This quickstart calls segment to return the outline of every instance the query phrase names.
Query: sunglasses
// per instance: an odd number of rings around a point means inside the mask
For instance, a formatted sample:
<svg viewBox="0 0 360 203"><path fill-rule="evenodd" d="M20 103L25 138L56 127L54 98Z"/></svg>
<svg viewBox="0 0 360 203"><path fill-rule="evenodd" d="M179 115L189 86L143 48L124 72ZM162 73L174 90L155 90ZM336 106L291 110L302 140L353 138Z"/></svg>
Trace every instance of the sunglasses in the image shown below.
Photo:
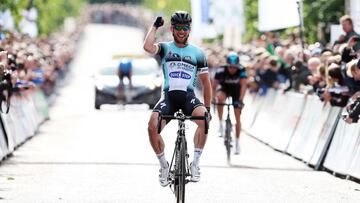
<svg viewBox="0 0 360 203"><path fill-rule="evenodd" d="M191 26L186 25L182 26L178 25L175 25L174 28L176 31L180 31L181 30L185 31L189 31L190 27Z"/></svg>

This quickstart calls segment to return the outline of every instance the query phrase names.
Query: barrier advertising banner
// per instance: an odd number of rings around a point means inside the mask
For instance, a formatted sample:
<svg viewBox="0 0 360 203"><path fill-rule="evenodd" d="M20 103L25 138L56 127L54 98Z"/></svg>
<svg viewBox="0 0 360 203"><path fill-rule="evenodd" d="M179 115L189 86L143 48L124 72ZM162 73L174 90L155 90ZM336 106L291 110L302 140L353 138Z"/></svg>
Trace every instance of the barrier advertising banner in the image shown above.
<svg viewBox="0 0 360 203"><path fill-rule="evenodd" d="M287 152L298 158L299 158L306 162L310 162L310 160L314 152L318 142L321 130L326 123L328 117L330 112L331 107L330 104L324 105L317 96L310 95L306 97L306 104L303 112L298 126L296 129L288 147Z"/></svg>
<svg viewBox="0 0 360 203"><path fill-rule="evenodd" d="M341 110L341 108L337 107L331 107L330 112L324 124L320 130L320 134L319 134L317 143L314 151L310 161L309 164L312 165L317 165L321 157L321 155L328 140L331 132L334 127L335 127L336 123L335 123L337 119L336 119L338 115Z"/></svg>
<svg viewBox="0 0 360 203"><path fill-rule="evenodd" d="M330 148L328 152L323 166L330 170L344 175L348 174L351 164L353 160L358 149L357 143L359 136L360 129L360 125L354 124L350 125L346 123L341 119L340 119L335 132Z"/></svg>

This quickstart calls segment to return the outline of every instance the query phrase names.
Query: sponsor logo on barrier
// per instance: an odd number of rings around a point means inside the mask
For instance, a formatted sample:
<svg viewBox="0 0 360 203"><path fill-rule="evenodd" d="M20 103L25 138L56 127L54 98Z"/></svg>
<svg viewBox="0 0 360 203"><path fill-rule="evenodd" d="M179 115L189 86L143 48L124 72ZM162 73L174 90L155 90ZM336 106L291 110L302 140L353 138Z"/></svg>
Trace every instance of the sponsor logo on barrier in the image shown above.
<svg viewBox="0 0 360 203"><path fill-rule="evenodd" d="M190 76L188 73L177 71L169 73L169 76L172 78L178 78L187 79L187 80L191 78L191 74Z"/></svg>

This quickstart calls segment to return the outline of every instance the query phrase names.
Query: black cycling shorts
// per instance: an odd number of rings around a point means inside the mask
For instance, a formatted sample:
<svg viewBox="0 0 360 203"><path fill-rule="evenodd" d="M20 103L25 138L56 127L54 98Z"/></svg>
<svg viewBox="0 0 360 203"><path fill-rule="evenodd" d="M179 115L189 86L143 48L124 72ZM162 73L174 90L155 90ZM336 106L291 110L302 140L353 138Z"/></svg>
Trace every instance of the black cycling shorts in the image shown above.
<svg viewBox="0 0 360 203"><path fill-rule="evenodd" d="M172 90L174 91L164 92L162 96L162 97L153 110L154 112L158 112L162 115L172 115L177 111L182 108L183 113L188 116L191 116L192 113L195 108L199 106L203 106L203 102L202 104L199 99L194 96L196 95L192 92L188 92L179 90Z"/></svg>
<svg viewBox="0 0 360 203"><path fill-rule="evenodd" d="M239 86L233 87L228 86L224 85L221 85L219 89L216 91L220 91L225 93L226 97L232 97L232 101L234 102L235 101L239 101L240 93L240 88Z"/></svg>
<svg viewBox="0 0 360 203"><path fill-rule="evenodd" d="M130 79L130 72L125 72L127 73L123 72L125 73L121 72L119 75L119 79L122 80L125 78L123 77L128 77L126 78Z"/></svg>

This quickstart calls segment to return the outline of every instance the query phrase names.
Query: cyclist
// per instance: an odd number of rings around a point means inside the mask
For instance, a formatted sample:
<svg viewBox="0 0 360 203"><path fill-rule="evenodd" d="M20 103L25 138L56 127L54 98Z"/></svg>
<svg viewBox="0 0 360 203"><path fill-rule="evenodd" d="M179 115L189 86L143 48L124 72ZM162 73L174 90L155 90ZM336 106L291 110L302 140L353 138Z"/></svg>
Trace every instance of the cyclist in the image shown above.
<svg viewBox="0 0 360 203"><path fill-rule="evenodd" d="M129 59L122 59L119 64L117 72L118 78L119 76L118 94L118 99L123 99L124 95L125 97L124 82L124 77L127 77L129 81L129 86L131 90L132 88L132 82L131 78L132 74L132 61Z"/></svg>
<svg viewBox="0 0 360 203"><path fill-rule="evenodd" d="M132 73L132 61L129 59L122 59L119 64L118 69L118 76L120 80L120 84L123 85L123 81L124 77L127 77L129 81L129 84L131 87L132 83L131 79Z"/></svg>
<svg viewBox="0 0 360 203"><path fill-rule="evenodd" d="M203 51L192 44L188 43L188 39L191 28L191 17L186 11L176 11L171 18L170 30L173 36L173 41L156 43L155 36L158 28L164 24L163 17L157 17L153 25L148 32L144 42L144 50L150 54L157 55L160 57L164 76L163 91L162 97L153 110L149 120L148 129L149 138L151 145L159 160L161 168L159 177L160 185L165 186L169 184L167 179L169 170L169 165L164 154L164 142L160 134L157 133L157 124L159 114L167 115L171 115L180 108L187 116L203 116L206 111L210 113L211 93L211 86L206 58ZM198 127L194 136L194 158L190 168L191 172L191 181L196 182L200 181L199 162L206 141L207 135L204 133L205 127L204 121L198 121L194 121ZM198 78L204 86L204 105L194 95L194 87ZM164 121L161 125L161 129L168 123Z"/></svg>
<svg viewBox="0 0 360 203"><path fill-rule="evenodd" d="M231 52L227 55L226 62L227 60L227 65L219 67L216 72L214 78L212 86L213 86L213 94L216 95L216 99L218 103L224 103L227 98L231 97L234 108L234 112L236 120L236 129L235 150L235 154L240 154L240 145L239 141L241 128L241 123L240 118L241 110L244 105L243 100L246 92L246 88L247 76L245 68L240 64L239 55L235 52ZM218 104L217 108L219 121L219 130L220 136L224 130L223 123L223 106Z"/></svg>

